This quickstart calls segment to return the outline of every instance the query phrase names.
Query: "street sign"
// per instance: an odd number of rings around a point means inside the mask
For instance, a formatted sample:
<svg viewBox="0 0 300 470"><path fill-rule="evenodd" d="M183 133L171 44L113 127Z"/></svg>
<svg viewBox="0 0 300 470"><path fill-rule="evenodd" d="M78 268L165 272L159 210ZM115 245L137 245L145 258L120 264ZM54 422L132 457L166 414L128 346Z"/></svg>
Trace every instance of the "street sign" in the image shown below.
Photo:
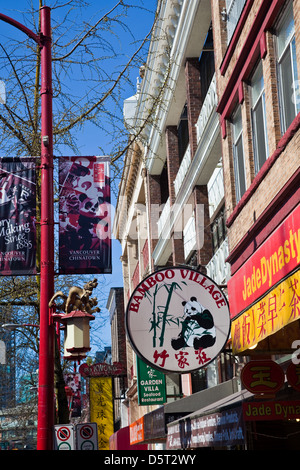
<svg viewBox="0 0 300 470"><path fill-rule="evenodd" d="M76 425L76 450L98 450L98 440L97 423L82 423Z"/></svg>
<svg viewBox="0 0 300 470"><path fill-rule="evenodd" d="M170 372L187 373L204 368L218 356L227 342L230 332L230 315L226 297L216 283L207 276L191 268L175 266L161 269L150 274L135 288L128 303L125 317L127 334L133 349L144 362L164 373Z"/></svg>
<svg viewBox="0 0 300 470"><path fill-rule="evenodd" d="M55 435L55 439L54 446L55 450L75 450L75 437L74 426L72 425L67 425L61 424L63 425L55 425L54 427Z"/></svg>

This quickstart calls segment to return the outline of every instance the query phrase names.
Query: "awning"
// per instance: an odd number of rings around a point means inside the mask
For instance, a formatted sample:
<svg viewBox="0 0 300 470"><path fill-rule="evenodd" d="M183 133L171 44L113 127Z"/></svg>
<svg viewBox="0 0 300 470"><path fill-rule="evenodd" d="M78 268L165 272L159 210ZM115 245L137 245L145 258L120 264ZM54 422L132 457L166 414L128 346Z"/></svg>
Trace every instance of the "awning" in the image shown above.
<svg viewBox="0 0 300 470"><path fill-rule="evenodd" d="M242 390L225 397L190 414L181 419L174 421L168 425L167 445L167 449L172 450L186 448L213 447L224 447L230 445L238 445L243 444L245 439L244 434L241 403L254 395L246 390Z"/></svg>
<svg viewBox="0 0 300 470"><path fill-rule="evenodd" d="M120 429L110 436L109 441L109 449L112 450L147 450L148 445L131 445L130 442L130 435L129 426Z"/></svg>

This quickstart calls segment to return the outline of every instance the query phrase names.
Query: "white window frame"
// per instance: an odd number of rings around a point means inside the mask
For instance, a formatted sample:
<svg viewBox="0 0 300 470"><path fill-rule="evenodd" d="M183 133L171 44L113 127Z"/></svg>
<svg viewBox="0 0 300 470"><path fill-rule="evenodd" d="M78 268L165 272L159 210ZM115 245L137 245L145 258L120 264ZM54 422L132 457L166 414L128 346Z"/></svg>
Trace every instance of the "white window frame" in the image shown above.
<svg viewBox="0 0 300 470"><path fill-rule="evenodd" d="M243 9L246 2L246 0L226 0L227 26L227 44L229 44L233 35L239 19Z"/></svg>
<svg viewBox="0 0 300 470"><path fill-rule="evenodd" d="M269 151L268 145L267 126L266 114L265 93L263 74L262 64L260 61L254 72L250 83L251 89L251 106L252 128L253 140L255 173L257 174L261 167L268 157ZM261 131L258 127L257 122L259 118L261 119L258 121L263 123L262 135L263 139L263 145L264 155L262 155L261 151L261 146L258 141L258 137ZM260 90L254 96L254 84L259 84Z"/></svg>
<svg viewBox="0 0 300 470"><path fill-rule="evenodd" d="M232 117L232 136L233 150L234 172L235 180L236 202L238 203L241 198L246 190L246 180L245 161L244 154L243 133L242 120L241 107L239 106L233 114Z"/></svg>
<svg viewBox="0 0 300 470"><path fill-rule="evenodd" d="M293 119L297 115L300 110L300 104L298 88L299 85L298 80L298 75L295 51L295 34L294 23L286 38L285 45L280 51L279 39L280 35L284 30L283 27L285 22L290 15L294 22L293 13L293 6L291 1L280 19L276 28L277 32L276 34L277 38L276 44L277 48L277 66L278 80L279 102L280 108L281 128L282 134L287 130ZM286 87L287 82L284 78L285 67L282 65L284 60L290 58L290 64L292 75L292 80L287 89ZM290 99L292 104L290 109L294 111L293 116L289 123L287 113L288 109L287 104L287 91L290 87Z"/></svg>

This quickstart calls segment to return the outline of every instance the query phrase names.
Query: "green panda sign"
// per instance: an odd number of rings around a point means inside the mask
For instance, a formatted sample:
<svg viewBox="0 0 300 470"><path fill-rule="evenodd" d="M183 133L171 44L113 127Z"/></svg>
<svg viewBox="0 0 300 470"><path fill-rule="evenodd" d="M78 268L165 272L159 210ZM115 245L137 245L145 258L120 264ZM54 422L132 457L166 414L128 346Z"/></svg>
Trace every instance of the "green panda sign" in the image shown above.
<svg viewBox="0 0 300 470"><path fill-rule="evenodd" d="M227 342L230 331L230 316L227 300L223 293L214 281L207 276L191 268L181 267L169 267L157 271L148 276L136 287L129 300L126 311L126 326L127 334L133 348L139 357L154 368L166 372L188 373L206 366L217 357Z"/></svg>

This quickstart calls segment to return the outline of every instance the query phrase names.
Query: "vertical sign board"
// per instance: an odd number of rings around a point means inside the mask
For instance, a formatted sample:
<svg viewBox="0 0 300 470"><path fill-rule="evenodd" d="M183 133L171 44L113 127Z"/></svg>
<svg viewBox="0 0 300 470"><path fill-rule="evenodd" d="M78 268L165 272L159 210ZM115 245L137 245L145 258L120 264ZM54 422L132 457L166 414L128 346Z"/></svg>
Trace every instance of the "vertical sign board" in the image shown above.
<svg viewBox="0 0 300 470"><path fill-rule="evenodd" d="M36 180L35 167L36 163L34 159L29 157L0 157L0 275L4 276L19 275L31 275L36 273Z"/></svg>
<svg viewBox="0 0 300 470"><path fill-rule="evenodd" d="M59 270L61 274L111 273L111 215L110 192L109 159L106 157L92 156L84 157L60 157L59 164L59 184L60 188L59 197Z"/></svg>
<svg viewBox="0 0 300 470"><path fill-rule="evenodd" d="M69 424L65 425L66 424L61 424L59 425L55 425L54 428L55 437L54 440L54 449L57 450L75 450L75 435L74 426Z"/></svg>
<svg viewBox="0 0 300 470"><path fill-rule="evenodd" d="M76 425L76 446L77 450L98 450L98 434L97 423L82 423Z"/></svg>
<svg viewBox="0 0 300 470"><path fill-rule="evenodd" d="M90 411L91 421L97 423L98 429L98 450L109 450L109 437L114 433L113 416L113 407L112 384L112 377L94 377L90 379Z"/></svg>
<svg viewBox="0 0 300 470"><path fill-rule="evenodd" d="M138 400L139 405L163 405L166 401L166 394L165 375L161 372L153 368L146 364L138 357L137 358Z"/></svg>

